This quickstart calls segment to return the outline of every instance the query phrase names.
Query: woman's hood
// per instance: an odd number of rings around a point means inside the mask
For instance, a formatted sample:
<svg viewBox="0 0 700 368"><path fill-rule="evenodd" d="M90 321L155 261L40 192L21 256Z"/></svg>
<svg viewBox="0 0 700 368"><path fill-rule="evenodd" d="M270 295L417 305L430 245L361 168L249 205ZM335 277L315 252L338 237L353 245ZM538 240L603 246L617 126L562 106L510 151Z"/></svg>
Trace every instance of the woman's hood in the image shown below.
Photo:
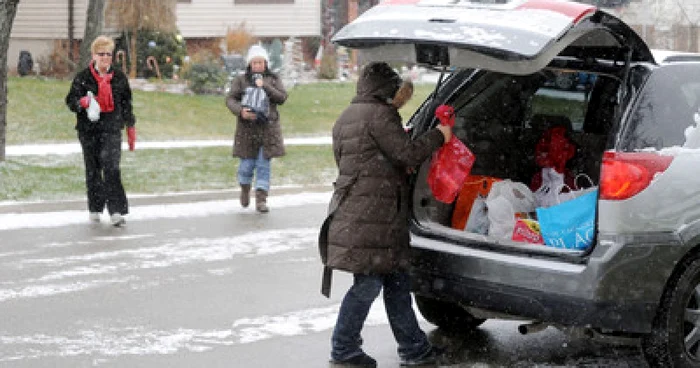
<svg viewBox="0 0 700 368"><path fill-rule="evenodd" d="M373 97L389 103L400 87L402 80L398 74L387 64L383 62L374 62L367 65L363 68L358 80L356 92L358 96L369 97Z"/></svg>

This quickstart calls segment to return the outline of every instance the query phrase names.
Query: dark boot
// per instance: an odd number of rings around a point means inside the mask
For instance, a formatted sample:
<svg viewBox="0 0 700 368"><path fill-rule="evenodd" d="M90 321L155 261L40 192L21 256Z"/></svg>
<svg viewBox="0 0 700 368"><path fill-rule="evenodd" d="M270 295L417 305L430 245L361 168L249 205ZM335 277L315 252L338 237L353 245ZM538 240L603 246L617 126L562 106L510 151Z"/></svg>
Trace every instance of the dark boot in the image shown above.
<svg viewBox="0 0 700 368"><path fill-rule="evenodd" d="M330 367L335 368L346 368L358 368L362 367L367 368L376 368L377 364L376 360L371 357L363 352L362 353L351 358L346 360L341 361L332 359L330 361Z"/></svg>
<svg viewBox="0 0 700 368"><path fill-rule="evenodd" d="M245 208L249 207L250 200L250 196L251 184L241 184L240 201L241 206Z"/></svg>
<svg viewBox="0 0 700 368"><path fill-rule="evenodd" d="M269 209L266 204L266 199L268 194L266 190L257 189L256 192L256 209L258 212L265 213L269 212Z"/></svg>

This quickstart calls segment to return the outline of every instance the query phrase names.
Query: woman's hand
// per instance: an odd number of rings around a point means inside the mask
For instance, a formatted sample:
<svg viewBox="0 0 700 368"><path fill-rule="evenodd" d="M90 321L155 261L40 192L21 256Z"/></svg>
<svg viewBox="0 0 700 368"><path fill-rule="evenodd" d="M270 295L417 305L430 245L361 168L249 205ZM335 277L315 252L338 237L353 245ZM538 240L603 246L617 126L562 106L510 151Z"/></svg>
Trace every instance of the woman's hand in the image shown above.
<svg viewBox="0 0 700 368"><path fill-rule="evenodd" d="M241 117L245 120L251 120L253 121L257 119L257 116L251 109L245 108L241 110Z"/></svg>

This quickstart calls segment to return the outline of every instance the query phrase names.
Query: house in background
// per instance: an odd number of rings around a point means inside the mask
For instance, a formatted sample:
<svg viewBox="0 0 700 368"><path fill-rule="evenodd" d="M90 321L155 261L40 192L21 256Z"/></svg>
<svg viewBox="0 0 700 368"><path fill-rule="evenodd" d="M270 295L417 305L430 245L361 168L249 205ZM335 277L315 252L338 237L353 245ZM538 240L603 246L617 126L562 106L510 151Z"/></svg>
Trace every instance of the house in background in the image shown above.
<svg viewBox="0 0 700 368"><path fill-rule="evenodd" d="M182 35L188 43L203 40L223 37L229 28L236 28L243 24L247 30L260 39L287 38L313 39L321 37L321 0L177 0L177 25ZM83 37L88 0L23 0L19 3L11 34L8 52L8 66L11 71L15 71L20 51L26 50L31 53L35 61L49 57L56 47L71 40L78 42ZM106 29L104 32L118 37L117 31ZM73 52L76 59L78 50L75 46L68 52Z"/></svg>

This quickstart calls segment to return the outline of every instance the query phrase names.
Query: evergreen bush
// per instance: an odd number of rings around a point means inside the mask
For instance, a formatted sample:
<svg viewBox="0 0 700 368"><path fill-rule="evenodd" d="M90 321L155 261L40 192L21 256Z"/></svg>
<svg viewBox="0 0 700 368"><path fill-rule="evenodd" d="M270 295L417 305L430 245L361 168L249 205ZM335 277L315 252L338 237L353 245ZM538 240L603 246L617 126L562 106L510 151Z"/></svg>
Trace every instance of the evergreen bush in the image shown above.
<svg viewBox="0 0 700 368"><path fill-rule="evenodd" d="M222 89L226 81L226 75L219 64L208 62L202 63L194 63L189 67L185 76L184 76L189 82L189 87L195 94L217 94L222 92Z"/></svg>
<svg viewBox="0 0 700 368"><path fill-rule="evenodd" d="M138 32L137 41L137 76L144 78L154 78L158 76L155 68L149 68L147 62L148 58L152 56L156 61L161 77L165 79L169 79L173 77L174 65L183 66L183 60L187 53L186 46L182 36L177 32L164 32L156 31L142 30ZM126 54L125 62L128 64L126 70L129 70L128 65L130 59L128 55L128 37L124 36L117 42L117 49L115 53L121 48ZM122 60L115 58L114 61L115 67L122 69Z"/></svg>

